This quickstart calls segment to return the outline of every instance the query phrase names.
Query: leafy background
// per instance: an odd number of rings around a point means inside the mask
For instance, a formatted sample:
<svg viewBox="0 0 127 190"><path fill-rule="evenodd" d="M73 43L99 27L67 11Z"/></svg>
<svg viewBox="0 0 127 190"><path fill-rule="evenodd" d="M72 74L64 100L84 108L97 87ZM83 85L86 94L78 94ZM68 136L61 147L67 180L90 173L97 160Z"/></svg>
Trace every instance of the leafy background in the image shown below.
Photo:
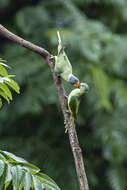
<svg viewBox="0 0 127 190"><path fill-rule="evenodd" d="M57 44L56 31L60 30L66 49L67 54L71 61L74 73L80 78L80 80L89 84L90 88L89 94L82 99L78 116L77 127L78 134L85 159L86 170L90 186L92 190L126 190L127 188L127 174L126 170L127 164L127 102L127 14L127 0L121 0L55 0L51 1L41 0L0 0L0 22L11 31L32 42L45 48L55 55L57 52ZM13 92L14 100L8 107L6 101L0 111L0 149L6 150L24 158L39 166L43 172L52 177L63 190L67 189L71 189L75 190L79 188L76 177L73 159L67 136L64 132L63 118L54 83L47 64L37 55L1 37L0 38L0 57L6 59L12 68L9 72L17 75L15 80L20 84L21 92L19 96ZM64 83L69 94L71 85Z"/></svg>

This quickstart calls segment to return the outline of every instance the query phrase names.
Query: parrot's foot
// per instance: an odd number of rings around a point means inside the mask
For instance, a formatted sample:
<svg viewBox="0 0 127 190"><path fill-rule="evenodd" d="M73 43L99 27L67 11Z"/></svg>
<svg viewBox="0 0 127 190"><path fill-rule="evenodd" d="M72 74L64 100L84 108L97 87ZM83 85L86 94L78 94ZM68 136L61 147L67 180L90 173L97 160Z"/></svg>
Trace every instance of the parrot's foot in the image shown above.
<svg viewBox="0 0 127 190"><path fill-rule="evenodd" d="M68 131L68 130L65 125L66 130L65 128L65 133L69 132Z"/></svg>
<svg viewBox="0 0 127 190"><path fill-rule="evenodd" d="M51 55L52 56L48 59L51 61L54 61L55 56Z"/></svg>
<svg viewBox="0 0 127 190"><path fill-rule="evenodd" d="M57 76L60 80L61 76L60 78L60 74L57 73Z"/></svg>
<svg viewBox="0 0 127 190"><path fill-rule="evenodd" d="M66 120L64 120L65 133L69 132L68 131L66 123Z"/></svg>
<svg viewBox="0 0 127 190"><path fill-rule="evenodd" d="M68 96L66 95L63 96L67 99L68 99Z"/></svg>
<svg viewBox="0 0 127 190"><path fill-rule="evenodd" d="M57 77L60 79L61 78L60 73L58 73L56 72Z"/></svg>

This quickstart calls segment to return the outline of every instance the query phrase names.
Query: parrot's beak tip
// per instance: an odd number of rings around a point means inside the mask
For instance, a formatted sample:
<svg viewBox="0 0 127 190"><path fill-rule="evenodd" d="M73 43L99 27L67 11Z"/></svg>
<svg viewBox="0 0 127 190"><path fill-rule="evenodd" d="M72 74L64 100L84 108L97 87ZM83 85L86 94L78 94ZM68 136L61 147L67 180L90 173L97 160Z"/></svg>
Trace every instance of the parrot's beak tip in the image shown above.
<svg viewBox="0 0 127 190"><path fill-rule="evenodd" d="M73 84L75 85L73 86L80 87L80 82L79 81Z"/></svg>

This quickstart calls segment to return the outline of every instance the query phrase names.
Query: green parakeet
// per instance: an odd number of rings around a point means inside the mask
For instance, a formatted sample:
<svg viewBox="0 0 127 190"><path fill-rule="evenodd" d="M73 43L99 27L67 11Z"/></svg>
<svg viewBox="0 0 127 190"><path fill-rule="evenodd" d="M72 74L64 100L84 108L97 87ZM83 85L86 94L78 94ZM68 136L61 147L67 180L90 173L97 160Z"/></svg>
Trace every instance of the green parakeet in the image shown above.
<svg viewBox="0 0 127 190"><path fill-rule="evenodd" d="M58 54L59 55L55 56L55 72L57 72L63 79L67 81L71 84L78 87L80 86L80 83L78 78L72 74L72 67L70 62L64 50L64 48L62 44L61 38L58 30L57 34L58 38Z"/></svg>
<svg viewBox="0 0 127 190"><path fill-rule="evenodd" d="M74 119L75 119L78 112L80 101L81 96L88 92L89 88L87 84L85 83L80 83L80 88L75 88L77 89L72 90L68 97L68 105L71 115L71 121L74 125Z"/></svg>

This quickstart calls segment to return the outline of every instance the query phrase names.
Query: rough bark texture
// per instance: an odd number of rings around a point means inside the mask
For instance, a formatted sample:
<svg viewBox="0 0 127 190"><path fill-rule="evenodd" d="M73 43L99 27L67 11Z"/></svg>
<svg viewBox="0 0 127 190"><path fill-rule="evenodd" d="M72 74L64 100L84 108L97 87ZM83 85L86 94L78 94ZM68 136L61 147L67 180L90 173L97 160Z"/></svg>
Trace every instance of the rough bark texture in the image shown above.
<svg viewBox="0 0 127 190"><path fill-rule="evenodd" d="M66 94L62 83L60 77L58 77L54 70L54 66L53 61L54 63L54 57L48 51L25 40L17 36L9 31L4 27L1 24L0 26L0 35L1 35L19 44L24 47L29 49L36 53L40 54L47 62L50 68L51 72L53 76L54 81L56 85L60 102L62 110L68 131L69 139L70 144L74 158L77 175L80 187L80 190L89 190L87 178L85 171L82 153L78 140L76 129L72 124L70 120L70 113L68 108Z"/></svg>

